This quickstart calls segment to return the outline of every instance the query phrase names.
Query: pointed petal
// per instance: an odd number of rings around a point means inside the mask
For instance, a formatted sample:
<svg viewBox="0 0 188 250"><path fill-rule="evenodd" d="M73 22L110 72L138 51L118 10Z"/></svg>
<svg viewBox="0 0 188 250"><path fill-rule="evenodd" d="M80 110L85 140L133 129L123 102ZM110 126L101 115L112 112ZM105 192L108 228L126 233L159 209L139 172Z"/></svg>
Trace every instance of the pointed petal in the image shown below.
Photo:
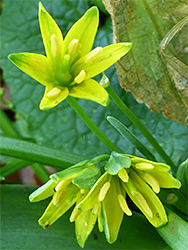
<svg viewBox="0 0 188 250"><path fill-rule="evenodd" d="M136 205L142 212L153 226L158 227L159 227L167 223L168 220L167 217L165 210L161 202L157 196L152 190L134 171L130 171L129 175L132 181L132 182L140 194L142 195L150 209L152 213L152 216L148 216L149 213L146 213L142 206L136 197L136 195L133 195L130 191L126 184L123 183L125 190L129 196Z"/></svg>
<svg viewBox="0 0 188 250"><path fill-rule="evenodd" d="M155 169L163 172L166 172L170 170L170 166L167 165L163 163L154 162L146 159L133 156L128 155L130 156L128 157L131 157L131 162L132 164L143 163L148 163L154 166L154 168L157 168Z"/></svg>
<svg viewBox="0 0 188 250"><path fill-rule="evenodd" d="M51 196L55 193L54 189L57 184L53 180L49 180L49 181L40 187L32 193L29 197L30 202L37 202L45 199Z"/></svg>
<svg viewBox="0 0 188 250"><path fill-rule="evenodd" d="M87 195L76 207L82 211L86 211L92 208L94 208L95 204L98 202L98 198L99 196L100 190L105 182L106 182L108 178L108 174L107 172L101 176L95 184Z"/></svg>
<svg viewBox="0 0 188 250"><path fill-rule="evenodd" d="M102 203L103 226L105 235L108 242L111 243L115 242L118 236L119 231L123 218L123 214L124 214L121 208L120 207L118 200L118 195L117 186L115 186L120 184L115 182L119 182L119 180L112 177L111 182L111 186L103 202Z"/></svg>
<svg viewBox="0 0 188 250"><path fill-rule="evenodd" d="M75 222L75 226L76 236L78 242L81 247L83 248L87 239L94 227L97 219L97 214L92 213L92 211L91 210L87 210L89 211L81 212L81 213L78 217Z"/></svg>
<svg viewBox="0 0 188 250"><path fill-rule="evenodd" d="M130 43L116 43L118 44L113 44L103 48L103 51L96 55L93 59L86 63L85 62L85 57L82 57L79 61L74 64L71 70L74 76L75 75L76 76L83 69L86 73L86 78L84 79L88 79L93 77L104 71L116 62L122 57L126 54L128 53L132 46L132 44Z"/></svg>
<svg viewBox="0 0 188 250"><path fill-rule="evenodd" d="M80 56L84 56L85 55L91 50L97 30L99 22L99 13L97 7L92 7L73 25L67 34L64 41L64 45L66 50L65 53L68 53L68 47L72 40L74 39L78 39L78 46L76 52L72 55L71 56L73 61Z"/></svg>
<svg viewBox="0 0 188 250"><path fill-rule="evenodd" d="M150 171L150 173L159 183L160 187L165 188L180 188L181 186L181 185L180 181L176 179L168 172L164 172L158 171L154 168L154 169Z"/></svg>
<svg viewBox="0 0 188 250"><path fill-rule="evenodd" d="M14 53L16 54L11 54L9 55L9 59L20 69L27 74L33 78L37 81L46 86L49 86L52 81L51 77L49 73L49 67L47 57L43 55L32 53Z"/></svg>
<svg viewBox="0 0 188 250"><path fill-rule="evenodd" d="M68 95L69 93L68 88L64 87L58 87L50 86L45 88L45 92L43 97L40 103L40 109L43 110L47 110L54 107L64 100ZM57 95L54 95L50 96L50 92L54 89L58 90L57 91Z"/></svg>
<svg viewBox="0 0 188 250"><path fill-rule="evenodd" d="M81 84L73 86L71 90L70 91L69 95L73 97L90 100L98 103L104 106L106 106L108 105L110 100L107 92L99 83L92 79L88 79L90 80L83 81Z"/></svg>
<svg viewBox="0 0 188 250"><path fill-rule="evenodd" d="M62 33L60 29L54 20L51 16L45 9L41 2L39 2L39 19L40 27L42 35L43 41L45 48L46 54L48 58L53 58L52 52L51 49L51 36L54 35L57 37L59 44L60 50L61 50L60 54L62 55L63 53L62 48L63 50L63 38Z"/></svg>
<svg viewBox="0 0 188 250"><path fill-rule="evenodd" d="M71 184L69 184L66 189L64 197L62 197L61 204L59 205L54 205L54 197L52 200L45 211L41 218L39 219L39 223L44 229L50 226L51 225L68 210L79 198L81 194L78 188L75 188L75 186Z"/></svg>

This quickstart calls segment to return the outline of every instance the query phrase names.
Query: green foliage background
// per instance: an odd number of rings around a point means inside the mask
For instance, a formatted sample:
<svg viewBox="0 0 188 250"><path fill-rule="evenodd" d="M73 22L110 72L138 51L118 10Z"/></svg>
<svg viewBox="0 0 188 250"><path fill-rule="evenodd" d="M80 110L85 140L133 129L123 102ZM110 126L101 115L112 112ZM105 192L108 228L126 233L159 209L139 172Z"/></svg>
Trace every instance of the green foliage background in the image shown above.
<svg viewBox="0 0 188 250"><path fill-rule="evenodd" d="M73 152L87 158L93 157L99 154L109 152L108 150L89 130L65 101L53 109L45 112L39 110L39 104L45 88L16 68L7 58L10 53L23 52L44 53L44 49L38 23L38 0L5 0L1 18L1 51L0 66L3 70L3 77L6 83L10 88L12 100L16 114L16 125L21 134L25 137L31 138L39 144L47 146L51 148ZM73 230L73 226L69 223L67 215L61 219L47 231L43 231L37 224L37 220L46 206L46 202L37 204L30 204L27 200L28 195L33 191L33 188L26 189L22 186L18 187L12 185L12 187L2 186L2 219L3 233L1 236L2 249L23 249L23 245L28 249L60 249L64 246L68 249L78 249ZM114 65L106 73L110 80L113 87L122 99L145 125L156 138L160 144L172 158L176 164L185 158L188 145L187 127L177 123L168 120L161 115L153 113L143 104L138 104L130 93L127 93L120 87ZM95 229L86 245L86 249L104 249L104 247L111 249L152 249L169 249L164 242L156 233L154 228L139 214L135 213L134 218L127 218L123 225L118 242L113 245L107 245L104 240L104 236ZM112 115L119 119L152 151L159 160L161 160L151 147L147 143L141 134L121 112L117 108L112 102L109 107L105 108L89 101L80 100L79 103L93 120L110 139L120 147L123 152L130 154L140 154L132 145L118 134L105 119L107 115ZM73 23L91 6L91 1L87 0L57 0L50 1L44 0L43 3L45 7L59 24L64 36ZM112 25L110 16L105 16L101 13L101 21L94 46L103 46L112 43ZM68 248L69 244L73 246ZM98 237L96 240L95 233Z"/></svg>
<svg viewBox="0 0 188 250"><path fill-rule="evenodd" d="M2 50L0 63L3 70L3 76L6 82L10 86L12 101L16 110L17 120L17 125L22 135L34 138L37 143L51 147L65 150L80 154L87 157L91 157L97 154L108 152L108 150L87 128L65 101L53 109L45 112L39 110L39 102L43 95L44 88L39 84L28 76L16 68L7 58L8 54L18 52L25 52L44 53L44 49L38 23L38 1L20 1L6 0L1 19L1 32L2 36L1 43ZM173 159L177 164L188 146L187 128L175 122L169 121L161 115L153 113L144 105L138 104L131 95L120 88L114 66L107 70L107 75L110 79L112 85L126 103L157 139L160 144ZM132 126L131 122L111 103L108 108L104 108L97 104L87 101L82 100L78 101L88 114L113 142L117 144L125 153L136 154L135 149L118 134L108 123L105 118L108 115L113 115L122 121L145 143L144 139L138 130ZM88 9L91 4L88 0L70 1L59 0L57 1L42 1L47 9L55 19L63 32L64 36L73 23ZM94 46L103 46L112 43L112 26L110 16L104 18L103 13L103 20L100 24Z"/></svg>

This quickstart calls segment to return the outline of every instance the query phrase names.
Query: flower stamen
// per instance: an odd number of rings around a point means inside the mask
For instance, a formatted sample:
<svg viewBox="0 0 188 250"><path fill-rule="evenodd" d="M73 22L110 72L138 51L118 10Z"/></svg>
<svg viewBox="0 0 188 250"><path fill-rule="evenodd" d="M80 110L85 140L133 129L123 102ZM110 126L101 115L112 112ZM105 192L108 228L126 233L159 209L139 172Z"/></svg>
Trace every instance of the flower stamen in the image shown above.
<svg viewBox="0 0 188 250"><path fill-rule="evenodd" d="M138 163L135 165L136 169L143 170L151 170L155 167L151 164L149 163Z"/></svg>
<svg viewBox="0 0 188 250"><path fill-rule="evenodd" d="M78 39L74 39L69 43L68 50L69 54L71 55L75 53L78 47L79 40Z"/></svg>
<svg viewBox="0 0 188 250"><path fill-rule="evenodd" d="M129 177L127 172L123 167L122 169L118 171L118 176L122 181L126 183L127 181L128 183Z"/></svg>
<svg viewBox="0 0 188 250"><path fill-rule="evenodd" d="M65 181L63 179L62 182L61 180L55 188L55 190L56 192L61 190L63 188Z"/></svg>
<svg viewBox="0 0 188 250"><path fill-rule="evenodd" d="M126 215L131 216L132 214L131 210L129 208L125 199L122 194L118 194L118 201L120 206L122 210Z"/></svg>
<svg viewBox="0 0 188 250"><path fill-rule="evenodd" d="M111 185L110 182L106 182L102 187L99 194L99 198L98 198L101 203L105 198L106 195L109 190Z"/></svg>
<svg viewBox="0 0 188 250"><path fill-rule="evenodd" d="M85 63L88 63L94 60L98 55L102 53L103 49L102 47L97 47L94 49L89 53L85 56Z"/></svg>
<svg viewBox="0 0 188 250"><path fill-rule="evenodd" d="M61 92L61 90L55 87L56 88L54 88L50 91L47 93L47 97L50 99L54 99L59 96L59 95Z"/></svg>
<svg viewBox="0 0 188 250"><path fill-rule="evenodd" d="M147 202L143 196L139 191L135 196L136 199L140 206L143 210L148 216L148 217L153 218L153 214L150 208L149 207L148 203Z"/></svg>
<svg viewBox="0 0 188 250"><path fill-rule="evenodd" d="M51 36L51 52L54 57L57 57L55 56L59 55L60 51L60 45L58 37L54 34Z"/></svg>
<svg viewBox="0 0 188 250"><path fill-rule="evenodd" d="M100 205L100 203L96 203L93 209L92 208L92 213L95 215L97 215L99 211Z"/></svg>
<svg viewBox="0 0 188 250"><path fill-rule="evenodd" d="M144 180L150 185L155 193L159 193L160 191L160 187L159 183L152 175L145 173L143 176Z"/></svg>
<svg viewBox="0 0 188 250"><path fill-rule="evenodd" d="M84 80L86 76L86 72L83 70L81 70L79 74L74 78L74 81L79 84L80 83Z"/></svg>
<svg viewBox="0 0 188 250"><path fill-rule="evenodd" d="M69 218L70 222L74 222L79 215L80 215L81 211L82 210L79 210L76 206L71 214L70 219Z"/></svg>

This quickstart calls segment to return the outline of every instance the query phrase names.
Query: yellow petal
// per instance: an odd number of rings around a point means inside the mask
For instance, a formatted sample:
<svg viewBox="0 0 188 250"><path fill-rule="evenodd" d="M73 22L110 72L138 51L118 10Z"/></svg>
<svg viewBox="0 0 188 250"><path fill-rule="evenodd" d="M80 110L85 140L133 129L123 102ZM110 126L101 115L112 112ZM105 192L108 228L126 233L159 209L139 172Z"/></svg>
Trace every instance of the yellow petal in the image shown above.
<svg viewBox="0 0 188 250"><path fill-rule="evenodd" d="M145 182L139 177L137 173L132 170L133 171L130 171L129 175L134 186L137 191L138 192L131 192L131 188L128 188L127 184L123 183L125 190L129 196L136 205L142 212L153 226L158 227L159 227L167 223L168 219L164 208L161 202L157 196Z"/></svg>
<svg viewBox="0 0 188 250"><path fill-rule="evenodd" d="M86 79L92 78L93 77L104 71L116 62L122 57L126 54L128 53L132 46L132 44L130 43L116 43L118 44L113 44L103 48L102 52L96 54L94 58L88 62L85 62L85 57L83 57L74 64L71 70L73 75L77 75L81 70L85 70L86 74ZM86 57L87 59L87 54Z"/></svg>
<svg viewBox="0 0 188 250"><path fill-rule="evenodd" d="M43 41L45 48L46 54L48 58L53 58L53 53L52 55L53 50L51 46L51 38L54 34L54 36L58 42L60 50L60 54L63 55L63 38L62 33L58 26L54 20L51 16L45 9L41 2L39 2L39 19L40 27L42 35Z"/></svg>
<svg viewBox="0 0 188 250"><path fill-rule="evenodd" d="M77 218L75 221L75 225L76 237L79 244L82 248L83 248L88 237L93 229L97 219L97 214L93 214L92 211L88 210L89 211L81 212L81 213Z"/></svg>
<svg viewBox="0 0 188 250"><path fill-rule="evenodd" d="M180 181L174 178L171 173L167 172L162 172L157 170L157 168L156 168L152 170L151 169L150 173L158 182L160 186L160 187L165 188L180 188L181 186L181 185Z"/></svg>
<svg viewBox="0 0 188 250"><path fill-rule="evenodd" d="M54 189L57 184L57 183L52 180L49 180L49 181L40 187L32 193L29 197L30 202L37 202L45 199L51 196L55 193Z"/></svg>
<svg viewBox="0 0 188 250"><path fill-rule="evenodd" d="M76 187L72 184L71 184L67 186L67 187L63 192L62 196L61 203L57 205L55 205L53 199L52 200L46 209L44 213L38 222L44 229L50 226L51 225L60 217L77 201L81 195L78 188Z"/></svg>
<svg viewBox="0 0 188 250"><path fill-rule="evenodd" d="M114 177L112 177L111 182L111 186L105 198L102 203L102 209L103 223L103 227L106 238L109 243L111 243L115 242L118 236L119 231L122 221L124 213L123 212L119 204L118 197L117 185L119 185L119 180Z"/></svg>
<svg viewBox="0 0 188 250"><path fill-rule="evenodd" d="M40 109L42 110L46 110L54 107L64 100L68 95L69 93L68 88L64 87L59 87L49 86L51 87L46 87L45 92L40 104ZM55 95L54 91L55 92L57 93ZM58 91L56 90L60 90L60 92ZM54 89L55 87L55 90Z"/></svg>
<svg viewBox="0 0 188 250"><path fill-rule="evenodd" d="M104 106L107 106L109 103L109 96L106 90L102 87L101 87L99 83L92 79L88 79L90 80L83 81L81 84L73 86L71 90L70 88L70 92L69 95L73 97L90 100L98 103Z"/></svg>
<svg viewBox="0 0 188 250"><path fill-rule="evenodd" d="M98 198L100 190L104 184L108 179L109 175L106 171L98 180L87 195L76 207L82 211L86 211L90 209L93 209L95 205L98 201Z"/></svg>
<svg viewBox="0 0 188 250"><path fill-rule="evenodd" d="M69 53L68 49L71 47L69 46L74 38L78 40L78 47L75 52L71 57L73 61L77 58L85 55L91 50L97 30L99 21L99 13L97 7L92 7L73 25L67 34L64 41L64 45L66 50L65 53Z"/></svg>
<svg viewBox="0 0 188 250"><path fill-rule="evenodd" d="M17 53L9 55L9 59L20 69L27 74L33 78L37 81L46 86L49 86L52 81L51 75L49 73L49 67L47 57L43 55L32 53Z"/></svg>

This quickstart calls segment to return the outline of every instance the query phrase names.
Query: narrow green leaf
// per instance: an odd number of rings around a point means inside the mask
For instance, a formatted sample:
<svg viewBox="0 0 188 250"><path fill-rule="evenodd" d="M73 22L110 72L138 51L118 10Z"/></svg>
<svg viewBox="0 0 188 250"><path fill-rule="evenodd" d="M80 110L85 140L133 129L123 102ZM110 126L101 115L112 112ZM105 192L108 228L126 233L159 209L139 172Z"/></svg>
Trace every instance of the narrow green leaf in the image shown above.
<svg viewBox="0 0 188 250"><path fill-rule="evenodd" d="M38 163L33 163L32 166L31 166L35 173L43 183L46 183L49 179L49 173L46 168L42 165Z"/></svg>
<svg viewBox="0 0 188 250"><path fill-rule="evenodd" d="M154 161L156 161L155 157L154 156L143 144L127 127L114 117L108 116L107 119L110 123L121 135L132 143L147 159Z"/></svg>
<svg viewBox="0 0 188 250"><path fill-rule="evenodd" d="M60 151L42 146L38 145L34 143L22 140L6 137L1 137L3 136L0 137L1 143L0 148L2 156L3 155L4 155L35 162L42 163L42 164L51 166L56 168L63 169L78 162L83 160L83 157L80 156L75 154L63 151Z"/></svg>
<svg viewBox="0 0 188 250"><path fill-rule="evenodd" d="M0 178L4 178L8 176L25 167L29 166L32 162L18 159L13 159L13 160L4 166L5 167L0 168Z"/></svg>
<svg viewBox="0 0 188 250"><path fill-rule="evenodd" d="M174 213L168 209L167 211L168 213L168 224L163 227L156 229L157 231L170 247L174 250L187 250L188 248L188 236L187 238L188 232L188 223L186 222Z"/></svg>

